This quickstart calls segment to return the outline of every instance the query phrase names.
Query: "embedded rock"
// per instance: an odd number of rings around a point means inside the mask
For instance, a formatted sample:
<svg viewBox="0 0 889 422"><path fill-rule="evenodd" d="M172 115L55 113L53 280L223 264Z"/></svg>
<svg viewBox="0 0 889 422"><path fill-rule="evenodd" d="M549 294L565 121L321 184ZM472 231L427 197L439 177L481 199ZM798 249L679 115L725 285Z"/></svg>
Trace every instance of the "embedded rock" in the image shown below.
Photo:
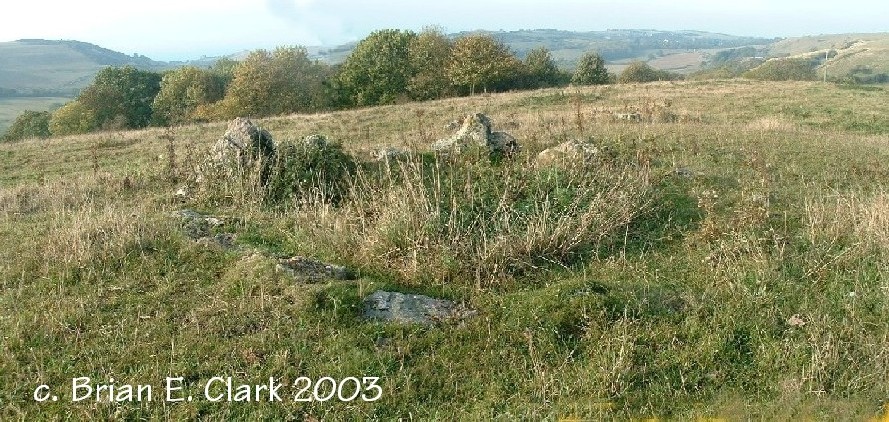
<svg viewBox="0 0 889 422"><path fill-rule="evenodd" d="M364 317L370 320L414 324L429 324L465 318L473 315L477 312L448 300L437 299L421 295L405 294L394 292L376 291L364 299Z"/></svg>
<svg viewBox="0 0 889 422"><path fill-rule="evenodd" d="M325 279L344 280L350 280L355 278L354 274L347 267L322 262L318 260L301 256L295 256L291 258L279 260L276 269L288 275L298 281L309 283L315 283Z"/></svg>
<svg viewBox="0 0 889 422"><path fill-rule="evenodd" d="M410 157L411 152L408 150L395 147L385 147L380 149L373 152L373 158L378 161L385 161L402 159Z"/></svg>
<svg viewBox="0 0 889 422"><path fill-rule="evenodd" d="M236 249L235 241L236 235L232 233L220 233L213 236L208 236L202 237L196 240L197 243L207 247L216 247L226 251Z"/></svg>
<svg viewBox="0 0 889 422"><path fill-rule="evenodd" d="M539 153L535 159L535 163L539 166L578 165L583 165L592 163L598 156L600 152L599 148L591 143L572 140L547 149Z"/></svg>
<svg viewBox="0 0 889 422"><path fill-rule="evenodd" d="M181 225L182 229L187 236L193 240L197 240L211 235L211 229L220 226L224 223L222 219L213 216L205 215L189 209L184 209L173 213L173 216L181 219Z"/></svg>

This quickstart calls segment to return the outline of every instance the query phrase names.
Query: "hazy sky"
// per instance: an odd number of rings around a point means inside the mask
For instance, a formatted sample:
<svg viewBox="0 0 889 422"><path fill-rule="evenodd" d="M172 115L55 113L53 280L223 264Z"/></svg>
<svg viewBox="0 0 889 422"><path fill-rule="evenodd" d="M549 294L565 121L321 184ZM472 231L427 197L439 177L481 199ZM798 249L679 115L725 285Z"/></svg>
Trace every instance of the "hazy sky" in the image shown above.
<svg viewBox="0 0 889 422"><path fill-rule="evenodd" d="M334 45L361 39L373 30L387 28L418 29L431 24L442 26L448 32L478 29L505 30L548 28L587 31L611 29L693 29L732 34L774 37L850 32L889 32L889 2L882 0L845 1L829 0L672 0L666 1L632 0L622 1L600 0L438 0L434 1L406 0L383 1L307 0L172 0L131 1L123 0L6 0L2 7L4 21L0 28L0 42L24 38L73 39L90 42L128 54L139 53L160 60L186 59L227 54L244 50L282 45Z"/></svg>

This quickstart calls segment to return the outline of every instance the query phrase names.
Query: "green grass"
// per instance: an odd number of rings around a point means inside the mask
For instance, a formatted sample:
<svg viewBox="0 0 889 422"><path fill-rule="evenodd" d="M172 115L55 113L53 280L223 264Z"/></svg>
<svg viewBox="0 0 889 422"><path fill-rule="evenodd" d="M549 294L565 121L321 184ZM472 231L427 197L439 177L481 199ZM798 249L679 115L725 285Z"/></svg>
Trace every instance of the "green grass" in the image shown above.
<svg viewBox="0 0 889 422"><path fill-rule="evenodd" d="M174 198L163 129L0 144L0 376L0 419L185 419L457 420L694 418L860 420L879 417L889 395L889 285L888 134L879 117L889 112L882 91L863 91L816 83L767 83L732 81L591 87L578 93L547 90L262 120L279 142L321 132L359 158L378 146L399 145L422 151L447 132L443 125L467 112L482 111L524 143L518 158L498 164L436 161L420 157L415 167L361 165L350 197L337 206L312 200L300 208L264 205L255 191L229 181L210 180L215 189L194 183L195 197L183 203ZM292 382L302 377L380 376L383 397L374 403L161 403L71 403L65 390L75 376L154 384L157 397L166 376L182 376L192 394L214 375L258 384L273 376ZM275 272L272 258L205 247L188 240L169 213L184 206L228 217L244 249L312 256L357 267L361 276L355 281L300 285ZM361 298L380 288L463 301L480 313L461 322L428 327L375 324L360 318ZM537 151L573 138L589 139L608 150L607 160L585 173L547 179L531 164ZM596 192L614 194L590 209L617 229L569 250L569 243L544 243L561 228L582 227L568 205ZM225 131L221 122L175 130L175 164L180 180L189 180L208 146ZM632 123L612 118L629 110L675 117L666 123ZM42 382L65 395L60 402L36 404L30 396ZM551 223L548 230L531 231L533 220ZM674 175L678 166L692 170L694 178ZM433 204L453 212L429 216ZM474 265L491 270L478 280ZM629 201L633 193L644 192L644 201ZM553 206L547 214L533 203Z"/></svg>

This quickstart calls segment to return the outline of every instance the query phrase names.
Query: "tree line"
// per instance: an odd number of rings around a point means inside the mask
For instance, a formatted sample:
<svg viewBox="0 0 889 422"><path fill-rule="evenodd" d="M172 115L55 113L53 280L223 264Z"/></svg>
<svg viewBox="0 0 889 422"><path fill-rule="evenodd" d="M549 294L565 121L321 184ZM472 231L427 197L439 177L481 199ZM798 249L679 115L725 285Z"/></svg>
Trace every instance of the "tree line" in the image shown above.
<svg viewBox="0 0 889 422"><path fill-rule="evenodd" d="M604 58L593 51L582 56L573 74L558 68L550 51L543 47L535 48L522 61L505 45L489 35L468 35L452 40L440 30L432 28L418 32L390 29L376 31L360 42L344 62L334 66L312 59L304 47L280 47L272 51L257 49L240 62L223 58L207 69L188 66L162 73L140 70L130 66L106 68L99 72L94 81L73 100L52 113L28 111L19 116L4 136L6 140L34 137L62 136L104 130L132 129L229 119L238 116L262 117L285 114L314 112L470 95L482 92L534 89L572 84L584 85L671 79L671 74L654 70L642 62L633 64L618 77L606 71Z"/></svg>

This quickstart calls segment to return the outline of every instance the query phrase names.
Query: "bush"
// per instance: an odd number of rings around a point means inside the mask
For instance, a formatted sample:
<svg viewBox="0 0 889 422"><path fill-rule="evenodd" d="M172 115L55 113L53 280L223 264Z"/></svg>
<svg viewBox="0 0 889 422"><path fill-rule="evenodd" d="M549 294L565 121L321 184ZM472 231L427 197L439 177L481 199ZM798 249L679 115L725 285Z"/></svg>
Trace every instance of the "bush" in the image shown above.
<svg viewBox="0 0 889 422"><path fill-rule="evenodd" d="M753 79L763 81L809 81L817 79L816 64L813 60L801 58L792 58L788 59L772 59L755 68L744 73L745 78Z"/></svg>
<svg viewBox="0 0 889 422"><path fill-rule="evenodd" d="M328 143L321 135L312 135L299 142L291 142L279 144L275 161L272 167L266 187L265 202L270 205L303 204L319 202L324 203L339 204L347 195L352 178L356 170L356 163L350 155L343 151L341 145L334 143Z"/></svg>
<svg viewBox="0 0 889 422"><path fill-rule="evenodd" d="M656 69L641 61L637 61L632 63L619 74L618 83L642 83L660 81L669 81L679 79L679 75L674 74L666 71Z"/></svg>
<svg viewBox="0 0 889 422"><path fill-rule="evenodd" d="M32 111L28 110L21 114L16 119L1 139L4 141L10 141L28 138L48 138L50 135L49 125L50 117L50 113L45 111L43 112Z"/></svg>
<svg viewBox="0 0 889 422"><path fill-rule="evenodd" d="M611 81L611 76L605 67L605 61L601 56L595 53L587 53L582 56L572 77L571 83L577 85L595 85L606 84Z"/></svg>

